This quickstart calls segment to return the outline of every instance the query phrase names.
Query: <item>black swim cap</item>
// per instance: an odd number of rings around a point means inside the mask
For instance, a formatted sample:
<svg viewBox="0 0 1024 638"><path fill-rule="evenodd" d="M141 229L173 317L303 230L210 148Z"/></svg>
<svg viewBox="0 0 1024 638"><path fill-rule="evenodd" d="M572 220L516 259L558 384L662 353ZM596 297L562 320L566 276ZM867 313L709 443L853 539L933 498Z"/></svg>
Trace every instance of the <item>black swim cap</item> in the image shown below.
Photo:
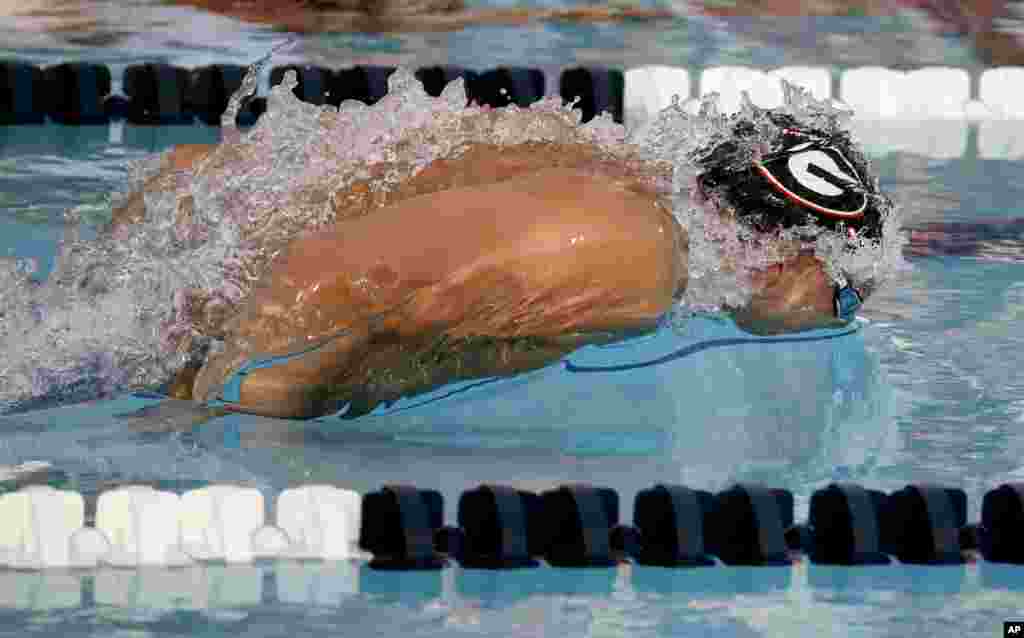
<svg viewBox="0 0 1024 638"><path fill-rule="evenodd" d="M753 152L756 129L752 122L743 120L734 127L733 137L698 156L698 164L705 169L697 179L704 195L733 210L741 221L763 232L804 224L811 219L820 226L833 230L840 224L872 238L881 238L883 208L887 199L876 190L874 181L868 173L867 161L845 132L828 132L802 127L790 116L770 112L766 114L778 130L775 139L770 142L768 152L759 155Z"/></svg>

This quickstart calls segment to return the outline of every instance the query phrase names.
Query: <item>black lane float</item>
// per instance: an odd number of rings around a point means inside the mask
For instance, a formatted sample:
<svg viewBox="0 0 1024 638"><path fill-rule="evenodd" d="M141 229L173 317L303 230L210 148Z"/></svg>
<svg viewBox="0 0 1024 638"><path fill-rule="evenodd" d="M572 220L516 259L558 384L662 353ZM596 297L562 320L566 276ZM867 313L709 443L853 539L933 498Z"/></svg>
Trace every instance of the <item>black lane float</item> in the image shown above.
<svg viewBox="0 0 1024 638"><path fill-rule="evenodd" d="M21 61L0 61L0 125L42 124L47 120L68 125L93 125L125 120L134 125L170 126L191 124L196 120L217 127L230 97L240 87L246 68L222 63L190 69L158 62L126 66L122 80L123 93L115 93L110 69L106 66L75 61L44 67ZM545 96L547 85L543 70L520 67L503 67L479 71L452 66L423 67L414 72L429 95L438 96L447 84L460 76L464 80L468 102L499 108L514 104L524 108ZM288 70L295 70L298 82L293 92L298 99L312 104L337 106L345 100L359 100L371 106L388 93L387 81L396 67L363 65L338 69L307 65L284 65L270 70L271 85L279 84ZM617 69L569 68L561 73L558 89L564 103L577 99L585 121L606 110L621 124L623 113L623 72ZM235 124L250 127L266 109L266 97L254 97L244 101Z"/></svg>
<svg viewBox="0 0 1024 638"><path fill-rule="evenodd" d="M967 550L978 550L987 561L1024 564L1024 551L1017 538L1024 524L1024 484L1005 484L985 494L980 524L966 523L967 498L964 490L932 485L909 485L890 494L848 483L834 483L813 493L808 522L795 525L793 495L787 490L741 483L715 494L678 485L659 484L636 494L632 526L619 524L619 497L613 489L582 484L565 485L539 494L501 485L483 485L460 495L457 526L443 526L444 497L437 491L392 485L364 497L360 546L374 554L371 569L441 569L452 559L465 569L532 568L543 562L556 567L609 567L625 562L672 568L708 567L716 564L756 566L789 565L802 552L812 563L827 565L881 565L893 563L940 565L964 564Z"/></svg>

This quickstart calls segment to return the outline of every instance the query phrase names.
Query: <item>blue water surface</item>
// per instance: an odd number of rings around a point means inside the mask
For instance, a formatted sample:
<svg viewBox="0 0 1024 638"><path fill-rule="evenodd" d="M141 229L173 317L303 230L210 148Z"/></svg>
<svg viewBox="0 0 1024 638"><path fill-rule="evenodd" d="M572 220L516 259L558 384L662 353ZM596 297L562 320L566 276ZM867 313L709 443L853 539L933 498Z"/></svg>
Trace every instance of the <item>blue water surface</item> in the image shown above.
<svg viewBox="0 0 1024 638"><path fill-rule="evenodd" d="M367 492L386 482L408 482L446 494L446 520L454 521L458 493L483 482L501 482L538 490L573 480L617 488L628 521L635 492L660 481L718 490L737 480L761 481L796 493L798 520L806 517L810 493L836 479L887 490L927 481L966 489L970 520L978 520L982 495L1001 482L1024 479L1023 283L1024 265L971 256L912 257L912 269L871 298L852 334L785 344L750 339L728 323L706 317L623 344L582 349L552 367L511 380L476 382L399 402L355 423L331 417L297 424L234 414L205 422L185 405L156 410L160 400L138 396L19 414L0 419L0 465L43 459L53 463L50 483L94 495L115 485L141 481L177 491L220 481L259 486L269 497L288 486L324 481ZM347 562L205 566L192 571L0 572L0 634L48 636L246 635L515 636L994 636L1004 620L1024 613L1024 570L1000 565L834 568L801 563L791 568L673 570L628 566L612 570L493 572L453 569L438 573L382 574ZM447 62L481 68L512 63L554 70L581 61L612 66L665 62L695 68L717 64L915 65L972 63L961 42L926 31L914 18L714 22L685 16L672 26L537 26L522 30L491 26L454 34L308 35L289 56L320 64ZM13 127L0 131L0 253L39 258L43 272L50 268L65 208L102 200L125 180L125 162L186 141L216 141L219 132L206 127L152 128L117 124L111 127ZM142 4L103 47L0 29L3 52L41 64L78 58L116 65L162 60L184 65L252 61L280 34L189 10ZM878 148L874 158L884 187L904 208L906 224L1021 217L1021 159L983 160L971 145L963 156L945 161ZM152 16L192 20L190 33L149 27ZM1012 254L1021 238L1002 239ZM905 121L908 130L937 124Z"/></svg>

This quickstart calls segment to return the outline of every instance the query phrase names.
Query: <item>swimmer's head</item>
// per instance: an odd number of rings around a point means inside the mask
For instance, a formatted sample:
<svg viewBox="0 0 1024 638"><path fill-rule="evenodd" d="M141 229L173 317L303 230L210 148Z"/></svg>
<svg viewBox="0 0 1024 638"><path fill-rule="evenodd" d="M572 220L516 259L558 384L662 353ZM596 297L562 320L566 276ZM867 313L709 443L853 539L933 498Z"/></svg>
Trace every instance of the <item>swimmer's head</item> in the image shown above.
<svg viewBox="0 0 1024 638"><path fill-rule="evenodd" d="M739 221L759 231L766 232L812 223L829 230L846 229L866 238L877 239L881 237L884 217L892 203L877 189L877 182L869 172L867 160L845 131L826 131L802 125L792 116L772 111L762 111L763 123L740 119L733 128L731 138L698 152L697 162L702 171L698 177L700 192L720 209L735 214ZM765 128L770 131L768 141L764 142Z"/></svg>

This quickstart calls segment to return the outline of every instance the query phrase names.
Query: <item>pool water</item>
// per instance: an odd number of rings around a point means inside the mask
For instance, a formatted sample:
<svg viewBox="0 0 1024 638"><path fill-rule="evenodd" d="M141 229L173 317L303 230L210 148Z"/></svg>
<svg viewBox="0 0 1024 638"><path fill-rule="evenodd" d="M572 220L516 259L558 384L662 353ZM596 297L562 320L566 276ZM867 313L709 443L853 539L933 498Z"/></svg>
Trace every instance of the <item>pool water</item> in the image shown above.
<svg viewBox="0 0 1024 638"><path fill-rule="evenodd" d="M807 344L745 344L708 348L652 369L590 387L583 374L564 383L582 405L597 395L591 414L565 409L544 432L526 399L503 391L486 397L490 428L472 429L485 416L461 413L432 429L397 414L355 424L326 419L296 425L234 414L181 433L193 411L137 396L27 412L0 419L0 466L46 459L53 467L42 480L92 497L111 486L140 482L178 491L214 483L249 484L270 495L288 486L326 482L365 492L391 481L439 489L446 495L446 521L452 521L459 492L487 481L539 490L574 480L616 488L627 521L635 491L662 481L716 490L741 479L792 489L803 521L811 492L838 479L888 491L913 483L942 483L968 492L968 521L977 521L983 493L1005 481L1024 480L1024 422L1022 237L1004 234L981 251L908 257L911 268L868 301L855 335ZM451 568L439 573L376 573L358 563L279 562L163 570L0 572L0 635L293 635L780 636L997 635L1004 620L1024 615L1024 569L982 562L956 567L823 567L802 562L792 567L673 570L633 566L606 569L487 572ZM358 63L447 63L483 69L508 63L544 69L550 84L560 68L578 63L625 67L673 63L695 71L737 62L763 68L803 63L839 70L857 66L975 65L967 46L933 34L914 13L896 18L794 19L714 21L687 15L668 27L538 25L524 31L494 26L453 34L307 36L281 59L338 67ZM106 196L126 179L126 163L180 142L215 141L220 131L207 127L136 127L121 124L108 127L0 127L0 254L37 258L43 273L50 269L67 207L102 217ZM117 3L107 2L90 39L0 26L1 54L40 64L82 59L110 65L115 78L127 64L160 60L181 65L252 62L281 34L185 9L141 2L115 30ZM884 137L870 148L883 187L903 208L904 226L1021 218L1023 155L990 151L984 122L966 124L964 150L951 155L912 151ZM612 351L593 348L573 359L578 366L651 360L691 345L738 337L735 327L699 318L671 343L662 333ZM886 121L891 137L948 134L949 121ZM171 19L190 28L155 28Z"/></svg>

